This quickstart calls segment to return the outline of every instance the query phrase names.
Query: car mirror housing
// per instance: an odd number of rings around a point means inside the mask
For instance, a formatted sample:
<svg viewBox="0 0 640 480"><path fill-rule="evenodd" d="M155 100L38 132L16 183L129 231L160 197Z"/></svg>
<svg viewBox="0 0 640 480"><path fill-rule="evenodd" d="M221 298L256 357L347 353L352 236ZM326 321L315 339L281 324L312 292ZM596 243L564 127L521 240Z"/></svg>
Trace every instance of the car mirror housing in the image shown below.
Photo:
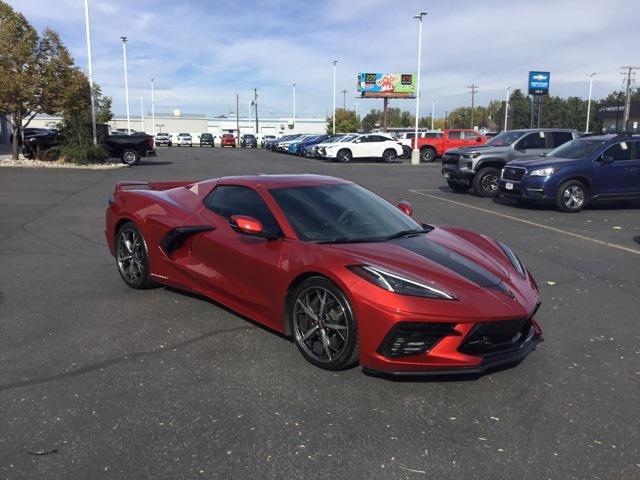
<svg viewBox="0 0 640 480"><path fill-rule="evenodd" d="M413 215L413 208L411 203L403 200L404 201L399 202L397 206L398 210L399 209L405 214L410 217Z"/></svg>
<svg viewBox="0 0 640 480"><path fill-rule="evenodd" d="M261 222L253 218L248 216L238 215L234 215L230 217L230 223L233 229L241 233L260 236L264 235L264 228Z"/></svg>

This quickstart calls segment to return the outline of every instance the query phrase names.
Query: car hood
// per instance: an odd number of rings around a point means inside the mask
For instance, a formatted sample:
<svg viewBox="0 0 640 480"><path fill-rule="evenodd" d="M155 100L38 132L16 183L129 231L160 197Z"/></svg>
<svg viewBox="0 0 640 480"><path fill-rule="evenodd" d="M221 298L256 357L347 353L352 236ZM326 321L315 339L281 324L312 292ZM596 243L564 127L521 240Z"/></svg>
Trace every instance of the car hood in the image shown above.
<svg viewBox="0 0 640 480"><path fill-rule="evenodd" d="M542 168L560 166L578 161L577 160L554 157L549 157L537 155L535 156L527 156L508 162L507 166L520 167L524 167L528 169L537 168Z"/></svg>
<svg viewBox="0 0 640 480"><path fill-rule="evenodd" d="M437 227L429 233L382 242L343 244L332 244L324 246L345 255L343 259L348 264L365 264L378 267L448 292L464 303L479 302L476 306L481 313L484 299L490 298L494 302L507 307L505 311L507 316L527 316L535 306L531 301L531 283L519 274L499 246L487 237L463 229L448 227Z"/></svg>
<svg viewBox="0 0 640 480"><path fill-rule="evenodd" d="M501 154L510 150L511 150L511 146L499 147L490 146L482 145L478 145L476 146L462 147L450 149L445 153L454 153L459 154L479 152L483 155L494 154Z"/></svg>

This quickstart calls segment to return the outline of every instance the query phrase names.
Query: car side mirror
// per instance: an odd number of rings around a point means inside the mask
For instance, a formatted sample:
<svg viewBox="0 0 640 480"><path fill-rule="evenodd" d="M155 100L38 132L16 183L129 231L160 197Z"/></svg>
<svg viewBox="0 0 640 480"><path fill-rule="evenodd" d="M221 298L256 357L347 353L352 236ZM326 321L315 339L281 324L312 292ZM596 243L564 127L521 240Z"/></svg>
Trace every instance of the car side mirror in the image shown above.
<svg viewBox="0 0 640 480"><path fill-rule="evenodd" d="M262 236L264 233L264 228L261 222L253 218L248 216L238 215L234 215L230 217L230 224L233 229L238 232L250 235Z"/></svg>
<svg viewBox="0 0 640 480"><path fill-rule="evenodd" d="M476 142L478 142L478 143L482 142L482 137L476 137Z"/></svg>
<svg viewBox="0 0 640 480"><path fill-rule="evenodd" d="M397 206L398 210L399 209L405 214L410 217L413 215L413 208L411 203L403 200L404 201L399 202Z"/></svg>

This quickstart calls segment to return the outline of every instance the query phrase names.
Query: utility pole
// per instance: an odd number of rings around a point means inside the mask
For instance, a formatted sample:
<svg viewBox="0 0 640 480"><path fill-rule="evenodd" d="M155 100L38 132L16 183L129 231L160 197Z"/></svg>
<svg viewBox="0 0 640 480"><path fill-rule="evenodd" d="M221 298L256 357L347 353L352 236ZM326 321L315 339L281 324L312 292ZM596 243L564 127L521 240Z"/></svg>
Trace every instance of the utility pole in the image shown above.
<svg viewBox="0 0 640 480"><path fill-rule="evenodd" d="M509 103L510 93L511 87L506 87L506 98L504 116L504 130L502 131L507 131L508 119L508 113Z"/></svg>
<svg viewBox="0 0 640 480"><path fill-rule="evenodd" d="M293 94L293 125L295 131L296 113L296 83L294 83L292 84Z"/></svg>
<svg viewBox="0 0 640 480"><path fill-rule="evenodd" d="M91 116L92 120L92 127L93 141L94 145L97 145L96 115L95 108L94 87L93 82L92 57L90 33L89 10L88 0L85 0L84 4L85 10L85 16L86 38L87 46L88 66L90 93Z"/></svg>
<svg viewBox="0 0 640 480"><path fill-rule="evenodd" d="M627 75L626 84L626 96L624 110L623 121L623 125L624 131L629 131L629 126L628 126L630 111L630 99L631 81L631 77L634 70L640 69L640 67L628 66L624 66L620 69L626 70L626 77ZM622 74L625 74L623 70Z"/></svg>
<svg viewBox="0 0 640 480"><path fill-rule="evenodd" d="M473 129L474 125L474 116L475 94L479 91L478 87L475 84L471 84L473 85L466 87L470 89L471 97L471 103L470 124L471 122L470 128Z"/></svg>
<svg viewBox="0 0 640 480"><path fill-rule="evenodd" d="M445 111L444 126L445 131L447 128L448 112L449 111Z"/></svg>
<svg viewBox="0 0 640 480"><path fill-rule="evenodd" d="M239 94L236 94L236 116L237 136L237 142L241 141L240 140L240 136L239 117Z"/></svg>
<svg viewBox="0 0 640 480"><path fill-rule="evenodd" d="M347 111L346 110L346 96L347 90L342 90L341 93L343 93L343 110Z"/></svg>
<svg viewBox="0 0 640 480"><path fill-rule="evenodd" d="M422 41L423 21L423 17L427 15L427 12L422 11L412 17L418 20L419 25L418 34L417 68L416 95L416 104L415 123L413 147L411 155L411 165L417 165L420 163L420 152L418 149L418 133L420 109L420 91L421 69L421 51ZM385 97L385 102L387 102L389 98Z"/></svg>
<svg viewBox="0 0 640 480"><path fill-rule="evenodd" d="M152 124L152 128L153 136L155 137L156 132L155 131L156 126L155 125L155 107L154 86L154 80L155 79L151 78L151 106Z"/></svg>
<svg viewBox="0 0 640 480"><path fill-rule="evenodd" d="M436 101L437 100L433 99L432 103L432 107L431 124L431 130L434 130L434 125L435 109L435 105Z"/></svg>
<svg viewBox="0 0 640 480"><path fill-rule="evenodd" d="M254 88L254 99L253 104L255 108L255 124L256 136L259 132L258 127L258 106L257 97L258 97L256 88Z"/></svg>
<svg viewBox="0 0 640 480"><path fill-rule="evenodd" d="M144 121L144 108L143 97L140 97L141 118L142 132L145 132Z"/></svg>

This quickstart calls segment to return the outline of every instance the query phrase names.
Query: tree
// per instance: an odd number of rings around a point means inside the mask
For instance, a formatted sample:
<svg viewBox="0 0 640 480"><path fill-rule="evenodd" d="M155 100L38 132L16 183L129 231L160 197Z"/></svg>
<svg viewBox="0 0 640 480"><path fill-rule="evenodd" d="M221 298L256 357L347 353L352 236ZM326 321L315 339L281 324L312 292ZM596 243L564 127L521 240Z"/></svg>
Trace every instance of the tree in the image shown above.
<svg viewBox="0 0 640 480"><path fill-rule="evenodd" d="M357 117L355 111L338 108L336 111L336 133L345 133L356 132L360 130L360 122ZM327 117L327 133L331 134L333 130L333 117Z"/></svg>
<svg viewBox="0 0 640 480"><path fill-rule="evenodd" d="M0 110L10 114L13 132L12 155L15 160L18 156L18 146L23 128L27 127L35 115L40 113L53 114L61 113L68 95L67 86L78 77L79 69L73 65L73 60L67 49L62 43L57 33L49 29L45 30L41 37L22 14L16 12L7 4L0 0Z"/></svg>

